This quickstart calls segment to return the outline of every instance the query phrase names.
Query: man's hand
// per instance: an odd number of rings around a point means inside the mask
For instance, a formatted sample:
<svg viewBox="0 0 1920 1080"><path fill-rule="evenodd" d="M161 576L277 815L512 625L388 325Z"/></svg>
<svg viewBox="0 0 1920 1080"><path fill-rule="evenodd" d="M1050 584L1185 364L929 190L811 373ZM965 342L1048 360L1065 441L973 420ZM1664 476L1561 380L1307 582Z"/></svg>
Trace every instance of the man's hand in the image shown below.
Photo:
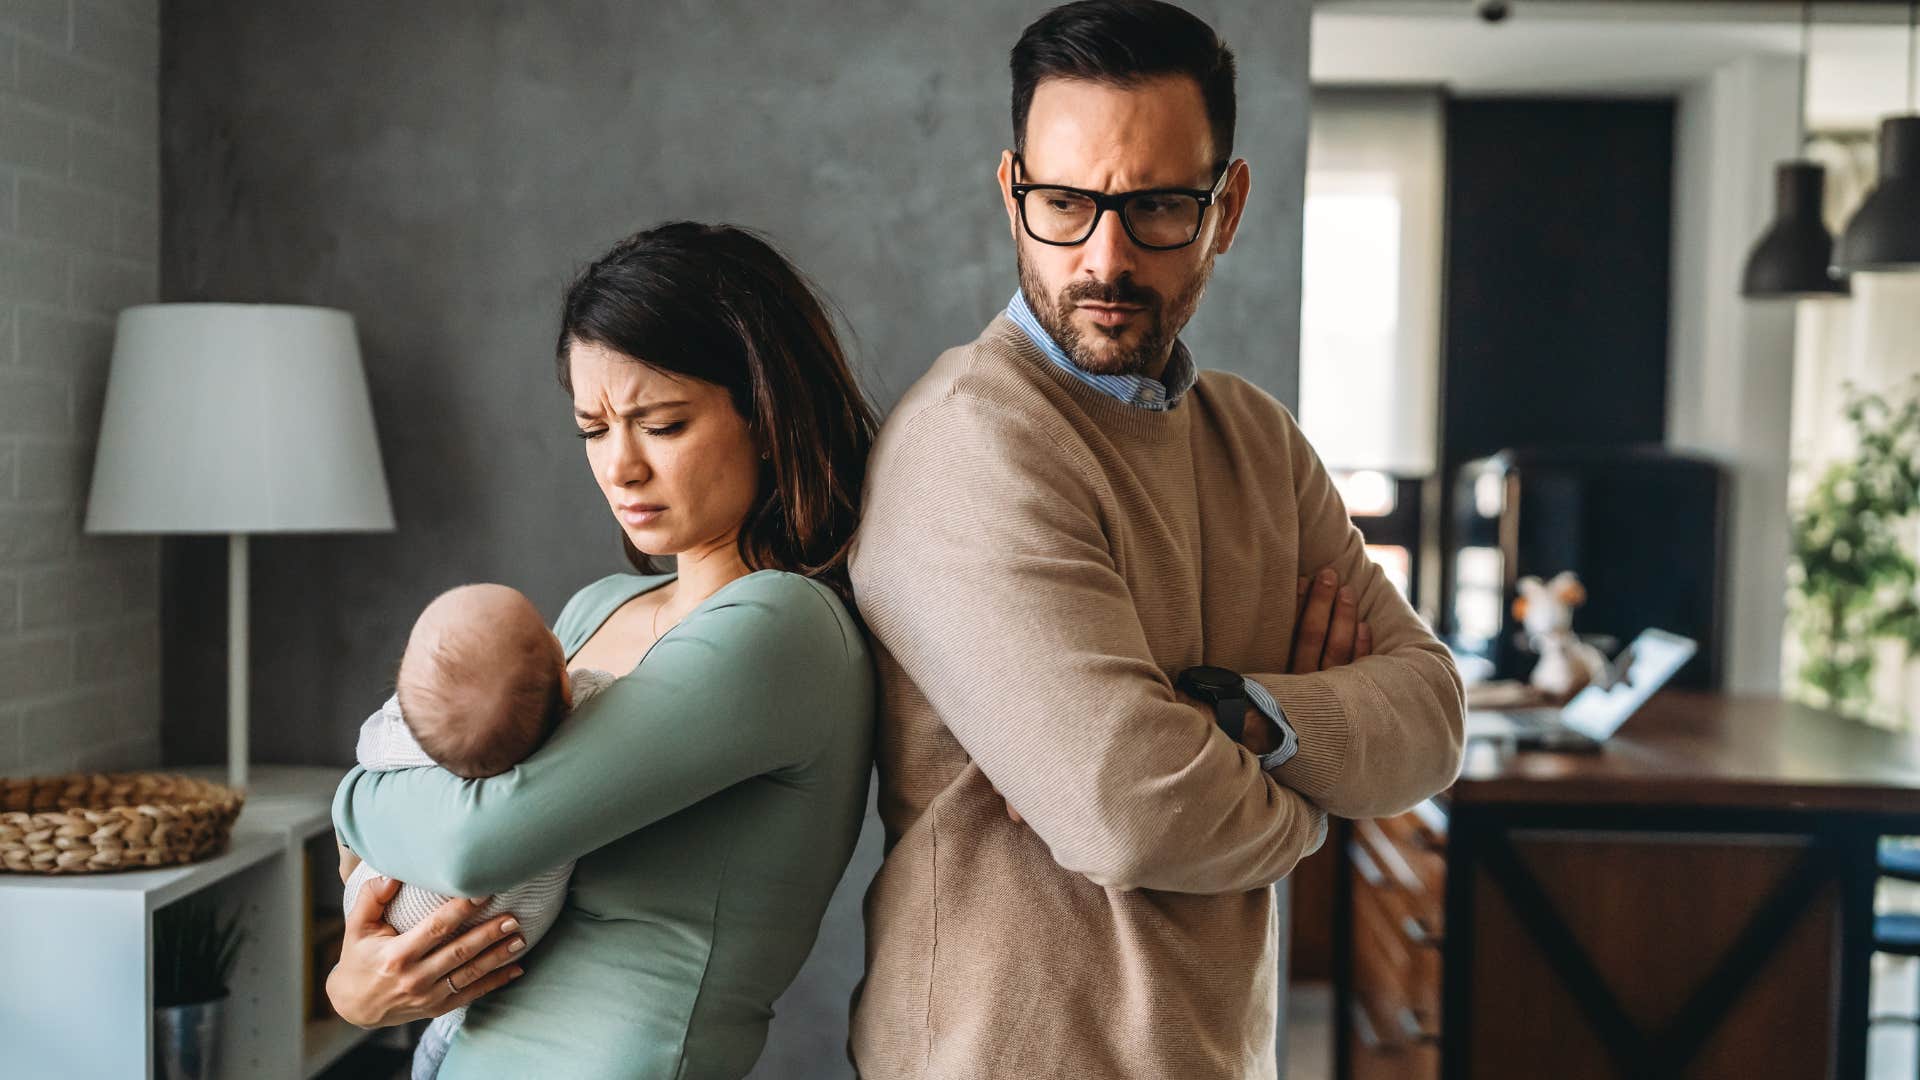
<svg viewBox="0 0 1920 1080"><path fill-rule="evenodd" d="M1341 585L1336 571L1329 565L1314 578L1298 577L1296 589L1297 605L1293 652L1287 674L1306 674L1334 668L1371 655L1372 637L1369 624L1357 618L1357 598L1351 588ZM1241 743L1258 756L1270 753L1279 746L1278 729L1249 702ZM1178 700L1212 715L1212 707L1176 691ZM1009 818L1017 824L1025 821L1009 802L1006 807Z"/></svg>
<svg viewBox="0 0 1920 1080"><path fill-rule="evenodd" d="M1298 609L1288 674L1306 674L1338 667L1372 654L1371 626L1358 619L1356 597L1352 589L1341 584L1333 567L1324 568L1315 578L1298 577L1296 591ZM1268 754L1279 747L1279 731L1258 709L1249 705L1241 743L1258 756Z"/></svg>
<svg viewBox="0 0 1920 1080"><path fill-rule="evenodd" d="M1372 643L1370 625L1357 619L1357 596L1351 588L1340 583L1336 571L1330 566L1323 569L1311 582L1305 577L1298 578L1296 593L1299 604L1293 641L1294 646L1287 674L1307 674L1340 666L1371 653Z"/></svg>

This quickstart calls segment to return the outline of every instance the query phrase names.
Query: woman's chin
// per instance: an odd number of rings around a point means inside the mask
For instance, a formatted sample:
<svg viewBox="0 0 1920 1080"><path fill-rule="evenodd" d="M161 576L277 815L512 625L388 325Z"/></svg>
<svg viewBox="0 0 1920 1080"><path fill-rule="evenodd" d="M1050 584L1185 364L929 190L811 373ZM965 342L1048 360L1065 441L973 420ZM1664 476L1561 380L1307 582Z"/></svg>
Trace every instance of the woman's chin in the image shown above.
<svg viewBox="0 0 1920 1080"><path fill-rule="evenodd" d="M637 529L629 528L624 531L630 544L643 555L652 558L666 558L677 554L682 547L659 531L651 529Z"/></svg>

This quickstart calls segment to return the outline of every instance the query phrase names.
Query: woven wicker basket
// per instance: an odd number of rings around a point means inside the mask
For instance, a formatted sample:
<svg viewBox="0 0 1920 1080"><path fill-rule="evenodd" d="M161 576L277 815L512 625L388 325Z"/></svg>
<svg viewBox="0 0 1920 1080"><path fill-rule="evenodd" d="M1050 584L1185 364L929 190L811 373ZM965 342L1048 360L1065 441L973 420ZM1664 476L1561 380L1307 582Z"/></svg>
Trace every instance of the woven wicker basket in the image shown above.
<svg viewBox="0 0 1920 1080"><path fill-rule="evenodd" d="M119 871L189 863L224 851L245 796L229 787L176 774L142 773L84 773L0 780L0 871L54 874Z"/></svg>

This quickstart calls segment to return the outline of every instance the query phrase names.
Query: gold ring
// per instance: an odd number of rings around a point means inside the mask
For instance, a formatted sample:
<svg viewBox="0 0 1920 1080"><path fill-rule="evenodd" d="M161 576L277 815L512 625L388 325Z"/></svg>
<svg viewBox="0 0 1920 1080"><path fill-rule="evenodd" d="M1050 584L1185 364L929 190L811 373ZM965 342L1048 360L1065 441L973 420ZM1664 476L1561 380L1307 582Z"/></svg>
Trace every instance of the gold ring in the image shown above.
<svg viewBox="0 0 1920 1080"><path fill-rule="evenodd" d="M453 982L451 973L445 978L450 991L450 996L456 996L460 992Z"/></svg>

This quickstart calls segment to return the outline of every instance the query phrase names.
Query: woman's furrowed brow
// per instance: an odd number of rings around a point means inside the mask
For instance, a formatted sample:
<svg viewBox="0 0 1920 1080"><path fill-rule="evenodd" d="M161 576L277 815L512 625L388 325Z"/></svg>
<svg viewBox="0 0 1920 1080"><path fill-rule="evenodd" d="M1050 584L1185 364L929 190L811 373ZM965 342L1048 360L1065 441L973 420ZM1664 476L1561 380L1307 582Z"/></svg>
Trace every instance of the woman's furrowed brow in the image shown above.
<svg viewBox="0 0 1920 1080"><path fill-rule="evenodd" d="M687 405L687 401L675 400L649 402L626 409L617 411L617 415L630 419L640 418L655 410ZM596 410L587 410L576 406L574 413L576 419L599 419L600 413Z"/></svg>

